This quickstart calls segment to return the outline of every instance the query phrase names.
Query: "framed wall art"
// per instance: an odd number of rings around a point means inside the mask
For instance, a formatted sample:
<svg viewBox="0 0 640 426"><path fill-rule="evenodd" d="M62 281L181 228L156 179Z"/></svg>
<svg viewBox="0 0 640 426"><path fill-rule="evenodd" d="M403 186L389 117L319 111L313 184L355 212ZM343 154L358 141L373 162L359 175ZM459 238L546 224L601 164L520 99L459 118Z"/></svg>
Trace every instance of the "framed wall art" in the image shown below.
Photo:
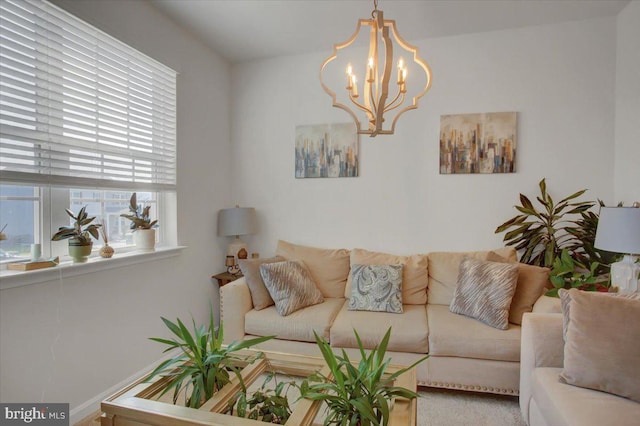
<svg viewBox="0 0 640 426"><path fill-rule="evenodd" d="M354 177L358 176L359 167L358 136L354 123L335 123L333 124L307 125L296 126L295 153L295 178L301 178Z"/></svg>
<svg viewBox="0 0 640 426"><path fill-rule="evenodd" d="M516 169L516 152L517 140L516 136L517 122L517 112L494 112L488 113L441 115L440 126L440 174L514 173Z"/></svg>

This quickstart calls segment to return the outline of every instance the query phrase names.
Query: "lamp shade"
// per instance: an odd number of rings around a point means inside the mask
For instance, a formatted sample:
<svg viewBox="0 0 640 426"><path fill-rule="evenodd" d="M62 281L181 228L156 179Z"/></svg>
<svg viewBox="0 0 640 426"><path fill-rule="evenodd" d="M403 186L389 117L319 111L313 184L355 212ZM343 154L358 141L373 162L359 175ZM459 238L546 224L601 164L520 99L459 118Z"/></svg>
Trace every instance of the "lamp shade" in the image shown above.
<svg viewBox="0 0 640 426"><path fill-rule="evenodd" d="M600 211L599 219L594 247L599 249L617 253L630 254L640 254L640 208L626 207L602 207Z"/></svg>
<svg viewBox="0 0 640 426"><path fill-rule="evenodd" d="M234 236L252 234L256 233L257 229L257 220L255 210L254 208L246 208L234 207L236 208L223 209L219 211L218 218L218 235L223 236Z"/></svg>

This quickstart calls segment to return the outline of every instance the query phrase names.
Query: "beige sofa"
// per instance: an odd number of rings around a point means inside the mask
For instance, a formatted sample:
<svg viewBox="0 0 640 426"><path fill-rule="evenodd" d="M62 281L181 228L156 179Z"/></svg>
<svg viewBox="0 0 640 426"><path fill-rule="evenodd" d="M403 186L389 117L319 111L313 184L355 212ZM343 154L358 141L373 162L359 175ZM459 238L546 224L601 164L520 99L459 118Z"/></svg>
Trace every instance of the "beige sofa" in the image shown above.
<svg viewBox="0 0 640 426"><path fill-rule="evenodd" d="M640 404L629 399L603 392L565 384L560 381L559 374L563 368L564 348L562 314L529 313L524 315L522 327L522 346L520 388L520 406L523 417L529 426L566 426L572 425L581 426L601 426L606 425L627 426L640 425Z"/></svg>
<svg viewBox="0 0 640 426"><path fill-rule="evenodd" d="M379 342L390 325L393 331L387 351L393 363L408 365L428 353L431 357L417 367L418 384L424 386L516 395L519 391L520 369L520 326L512 323L506 331L493 328L471 318L451 313L449 308L457 283L458 266L465 255L486 260L493 252L515 263L516 255L512 248L503 248L490 252L447 253L443 252L403 257L370 252L362 249L329 251L302 247L280 242L276 253L286 258L303 258L326 298L323 303L305 308L284 317L277 313L274 306L259 310L254 310L251 294L244 277L220 288L221 317L226 342L258 336L274 335L278 338L260 345L261 349L304 354L320 355L314 340L314 331L330 341L332 347L345 348L350 355L357 356L356 345L353 329L357 330L366 347L371 348ZM382 264L405 263L402 293L404 310L403 314L346 310L350 286L349 263Z"/></svg>

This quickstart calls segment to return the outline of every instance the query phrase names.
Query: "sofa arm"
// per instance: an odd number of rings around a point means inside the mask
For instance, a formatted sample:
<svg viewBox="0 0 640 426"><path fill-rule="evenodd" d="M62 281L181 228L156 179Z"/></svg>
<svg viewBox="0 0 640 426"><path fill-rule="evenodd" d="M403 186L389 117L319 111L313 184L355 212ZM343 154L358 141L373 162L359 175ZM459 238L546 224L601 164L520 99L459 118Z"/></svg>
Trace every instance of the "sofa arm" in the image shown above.
<svg viewBox="0 0 640 426"><path fill-rule="evenodd" d="M251 295L244 277L220 287L220 316L224 334L224 343L230 343L235 340L241 340L245 334L245 314L250 311L253 307Z"/></svg>
<svg viewBox="0 0 640 426"><path fill-rule="evenodd" d="M563 364L564 349L562 313L524 313L521 331L521 348L519 400L522 416L528 424L529 412L529 406L532 394L531 385L531 375L536 367L552 367L561 368Z"/></svg>

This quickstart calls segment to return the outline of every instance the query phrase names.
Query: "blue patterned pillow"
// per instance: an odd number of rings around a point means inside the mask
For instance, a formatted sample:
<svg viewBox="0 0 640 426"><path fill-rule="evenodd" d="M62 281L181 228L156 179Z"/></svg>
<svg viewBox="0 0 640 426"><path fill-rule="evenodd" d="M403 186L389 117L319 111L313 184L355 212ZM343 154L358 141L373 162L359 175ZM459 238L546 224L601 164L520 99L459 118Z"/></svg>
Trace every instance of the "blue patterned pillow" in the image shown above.
<svg viewBox="0 0 640 426"><path fill-rule="evenodd" d="M402 285L403 265L361 265L357 264L351 266L352 282L352 289L347 310L356 310L382 312L403 313L402 298Z"/></svg>

